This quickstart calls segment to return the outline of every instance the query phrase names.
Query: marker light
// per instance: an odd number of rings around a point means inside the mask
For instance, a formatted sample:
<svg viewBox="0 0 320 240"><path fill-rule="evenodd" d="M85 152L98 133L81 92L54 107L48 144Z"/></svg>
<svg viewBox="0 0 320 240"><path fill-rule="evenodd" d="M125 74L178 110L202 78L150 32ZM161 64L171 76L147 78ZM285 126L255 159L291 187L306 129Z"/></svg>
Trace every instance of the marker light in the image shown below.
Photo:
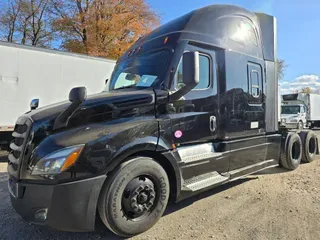
<svg viewBox="0 0 320 240"><path fill-rule="evenodd" d="M164 40L164 44L166 44L168 41L169 37L166 37Z"/></svg>
<svg viewBox="0 0 320 240"><path fill-rule="evenodd" d="M134 49L132 54L135 54L136 53L138 49L136 48Z"/></svg>

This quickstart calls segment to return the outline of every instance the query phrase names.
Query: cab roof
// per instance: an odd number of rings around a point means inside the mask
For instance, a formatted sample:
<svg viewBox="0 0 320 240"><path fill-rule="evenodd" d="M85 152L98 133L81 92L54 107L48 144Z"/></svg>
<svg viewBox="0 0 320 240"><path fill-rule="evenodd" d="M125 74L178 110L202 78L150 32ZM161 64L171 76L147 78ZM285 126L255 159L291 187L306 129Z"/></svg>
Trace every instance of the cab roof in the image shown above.
<svg viewBox="0 0 320 240"><path fill-rule="evenodd" d="M215 46L221 48L244 53L259 58L263 59L261 35L259 20L259 15L237 6L231 5L218 5L212 5L192 11L165 24L156 29L149 34L143 37L136 42L133 47L129 49L124 56L127 56L127 54L139 45L160 38L164 38L173 34L180 34L178 40L184 40L195 41ZM252 34L245 39L241 39L241 29L243 23ZM265 16L272 17L267 15Z"/></svg>

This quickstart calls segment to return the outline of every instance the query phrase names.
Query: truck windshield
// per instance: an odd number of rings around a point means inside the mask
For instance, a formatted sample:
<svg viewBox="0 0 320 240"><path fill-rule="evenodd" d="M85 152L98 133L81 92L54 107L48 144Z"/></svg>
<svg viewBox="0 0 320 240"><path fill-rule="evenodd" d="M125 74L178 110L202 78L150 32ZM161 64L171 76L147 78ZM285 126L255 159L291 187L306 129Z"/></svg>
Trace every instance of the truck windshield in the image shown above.
<svg viewBox="0 0 320 240"><path fill-rule="evenodd" d="M138 56L130 58L120 63L116 66L111 78L109 85L109 89L105 90L114 90L126 88L145 88L153 86L161 79L166 71L166 66L168 62L171 53L167 50L163 50L161 51L153 52Z"/></svg>
<svg viewBox="0 0 320 240"><path fill-rule="evenodd" d="M296 114L300 113L300 106L282 106L282 109L281 114Z"/></svg>

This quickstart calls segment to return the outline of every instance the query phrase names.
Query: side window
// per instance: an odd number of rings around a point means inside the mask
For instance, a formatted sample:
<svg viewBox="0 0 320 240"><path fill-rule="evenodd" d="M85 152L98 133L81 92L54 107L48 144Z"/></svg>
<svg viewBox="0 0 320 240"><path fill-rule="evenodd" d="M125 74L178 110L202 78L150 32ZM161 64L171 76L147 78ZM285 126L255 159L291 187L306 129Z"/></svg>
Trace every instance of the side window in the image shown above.
<svg viewBox="0 0 320 240"><path fill-rule="evenodd" d="M258 98L260 94L260 92L259 73L257 71L253 70L251 72L251 95L256 98Z"/></svg>
<svg viewBox="0 0 320 240"><path fill-rule="evenodd" d="M301 108L301 113L305 113L305 107L303 105Z"/></svg>
<svg viewBox="0 0 320 240"><path fill-rule="evenodd" d="M200 69L199 70L200 76L198 85L193 89L205 89L209 87L210 83L210 61L209 57L204 55L200 55L199 58L199 65ZM175 88L178 90L184 86L183 81L183 60L181 60L178 68L176 72L175 79L175 84L176 84Z"/></svg>

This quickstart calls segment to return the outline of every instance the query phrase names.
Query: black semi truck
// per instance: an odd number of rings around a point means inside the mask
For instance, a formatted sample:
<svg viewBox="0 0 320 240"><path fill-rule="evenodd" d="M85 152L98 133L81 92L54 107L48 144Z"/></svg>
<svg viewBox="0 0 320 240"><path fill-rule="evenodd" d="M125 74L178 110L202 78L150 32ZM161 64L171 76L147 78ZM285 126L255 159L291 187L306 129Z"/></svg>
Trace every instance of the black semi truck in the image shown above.
<svg viewBox="0 0 320 240"><path fill-rule="evenodd" d="M69 95L69 101L31 111L21 116L17 121L13 135L15 139L10 146L11 150L8 167L9 179L8 184L13 207L27 221L67 231L94 231L97 212L108 229L124 237L134 236L151 228L164 213L169 199L177 202L200 192L229 182L249 174L279 165L292 170L298 167L301 161L311 162L318 153L318 140L313 132L283 133L278 130L278 92L276 42L276 18L265 14L250 12L239 7L227 5L213 5L193 11L162 26L137 41L118 61L108 84L108 91L87 97L85 87L73 88Z"/></svg>

